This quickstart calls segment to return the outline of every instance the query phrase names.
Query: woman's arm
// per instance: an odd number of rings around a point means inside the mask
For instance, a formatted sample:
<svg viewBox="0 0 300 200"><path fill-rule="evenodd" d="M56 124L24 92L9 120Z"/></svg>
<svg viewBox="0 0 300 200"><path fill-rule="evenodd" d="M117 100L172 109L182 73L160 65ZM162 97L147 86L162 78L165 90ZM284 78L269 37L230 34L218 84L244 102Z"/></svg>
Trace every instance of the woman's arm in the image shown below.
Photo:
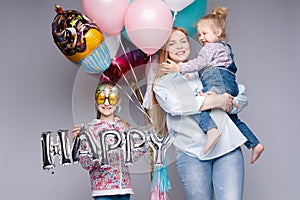
<svg viewBox="0 0 300 200"><path fill-rule="evenodd" d="M233 100L233 96L227 93L223 93L225 94L217 95L219 94L207 95L206 97L201 107L200 106L200 111L203 111L208 110L214 108L220 108L225 111L227 112L231 110L232 110Z"/></svg>
<svg viewBox="0 0 300 200"><path fill-rule="evenodd" d="M233 97L228 94L218 95L211 95L211 97L199 96L195 96L194 92L185 79L181 75L177 74L167 74L155 83L153 89L156 98L160 106L168 113L172 115L190 115L198 113L202 110L202 111L207 109L216 108L221 108L225 111L231 104L232 106L232 101Z"/></svg>

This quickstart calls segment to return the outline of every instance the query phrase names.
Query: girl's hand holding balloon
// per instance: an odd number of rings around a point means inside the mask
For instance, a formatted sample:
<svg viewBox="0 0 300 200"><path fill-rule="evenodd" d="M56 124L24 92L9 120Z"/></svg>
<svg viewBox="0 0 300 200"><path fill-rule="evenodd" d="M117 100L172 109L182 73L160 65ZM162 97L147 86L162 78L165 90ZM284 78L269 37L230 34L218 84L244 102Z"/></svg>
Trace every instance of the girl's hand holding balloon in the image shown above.
<svg viewBox="0 0 300 200"><path fill-rule="evenodd" d="M72 140L74 140L79 133L81 128L81 126L80 125L76 125L73 127L72 134Z"/></svg>

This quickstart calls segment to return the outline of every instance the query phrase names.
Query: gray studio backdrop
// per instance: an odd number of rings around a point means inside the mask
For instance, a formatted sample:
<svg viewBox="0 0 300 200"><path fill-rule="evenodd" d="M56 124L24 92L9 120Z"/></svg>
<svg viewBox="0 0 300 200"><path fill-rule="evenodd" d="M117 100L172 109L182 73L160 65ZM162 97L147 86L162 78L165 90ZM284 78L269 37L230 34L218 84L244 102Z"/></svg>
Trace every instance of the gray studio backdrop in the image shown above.
<svg viewBox="0 0 300 200"><path fill-rule="evenodd" d="M0 11L1 22L0 79L1 96L0 101L0 115L1 129L0 150L1 154L0 171L0 199L63 200L74 200L91 199L91 195L88 173L78 164L62 167L58 165L55 169L55 173L51 174L42 170L40 133L47 130L56 131L61 128L71 130L74 124L90 120L93 115L93 109L90 105L84 106L94 88L95 79L88 76L65 58L53 42L50 25L55 15L54 4L59 4L66 9L74 9L82 11L81 1L29 0L1 0ZM249 105L240 115L243 120L247 122L259 137L267 149L254 166L249 164L251 152L243 147L246 167L244 200L259 199L298 199L299 167L300 163L298 146L300 139L299 126L299 103L300 42L299 38L300 32L300 0L255 0L251 1L241 0L208 0L208 10L217 5L227 6L229 10L228 33L235 54L238 67L238 80L246 85L249 99ZM136 200L149 199L150 189L149 170L146 166L148 161L146 155L132 169L132 179L135 192L131 199ZM180 200L185 199L183 190L177 176L175 166L171 156L171 163L169 170L172 188L169 194L170 200ZM131 103L124 100L124 112L130 110ZM140 114L129 113L133 119Z"/></svg>

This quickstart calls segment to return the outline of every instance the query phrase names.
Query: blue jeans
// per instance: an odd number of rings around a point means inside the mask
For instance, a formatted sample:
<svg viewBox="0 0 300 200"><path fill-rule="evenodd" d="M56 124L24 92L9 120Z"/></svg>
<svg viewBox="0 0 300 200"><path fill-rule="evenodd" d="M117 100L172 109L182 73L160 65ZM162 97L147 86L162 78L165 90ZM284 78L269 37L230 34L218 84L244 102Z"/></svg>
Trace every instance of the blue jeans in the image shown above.
<svg viewBox="0 0 300 200"><path fill-rule="evenodd" d="M244 180L244 161L242 152L240 147L234 150L220 157L210 160L204 161L181 152L177 152L176 157L176 165L177 171L185 192L187 200L213 200L214 195L216 200L242 200L243 196Z"/></svg>
<svg viewBox="0 0 300 200"><path fill-rule="evenodd" d="M210 67L204 70L200 76L203 87L202 92L212 91L218 94L228 93L233 96L237 96L239 92L238 86L234 72L236 71L236 67L234 61L230 66L226 67ZM198 123L200 127L205 133L212 128L217 128L216 124L210 116L208 111L203 111L199 114L194 116L195 119Z"/></svg>
<svg viewBox="0 0 300 200"><path fill-rule="evenodd" d="M238 86L236 79L235 74L228 69L229 68L231 67L231 64L228 68L222 67L210 67L206 69L205 70L200 76L201 81L203 86L202 92L213 91L218 94L228 93L232 95L233 96L237 96L239 91ZM233 62L232 66L235 66Z"/></svg>
<svg viewBox="0 0 300 200"><path fill-rule="evenodd" d="M205 134L208 130L209 130L213 128L217 128L217 126L214 121L211 117L209 113L209 111L201 111L201 113L193 115L191 116L195 119L199 126Z"/></svg>
<svg viewBox="0 0 300 200"><path fill-rule="evenodd" d="M244 143L247 148L249 149L255 146L260 143L256 136L254 134L249 128L246 124L239 119L237 114L230 114L228 115L238 128L247 139L248 140Z"/></svg>
<svg viewBox="0 0 300 200"><path fill-rule="evenodd" d="M260 143L260 142L258 139L246 124L239 119L237 114L228 114L228 115L241 132L247 139L248 140L244 143L247 148L250 149ZM211 117L209 113L210 112L201 112L201 113L193 115L193 118L196 120L200 127L205 133L212 128L217 128L217 126Z"/></svg>
<svg viewBox="0 0 300 200"><path fill-rule="evenodd" d="M130 200L130 194L126 194L124 195L112 195L102 196L94 197L94 200Z"/></svg>

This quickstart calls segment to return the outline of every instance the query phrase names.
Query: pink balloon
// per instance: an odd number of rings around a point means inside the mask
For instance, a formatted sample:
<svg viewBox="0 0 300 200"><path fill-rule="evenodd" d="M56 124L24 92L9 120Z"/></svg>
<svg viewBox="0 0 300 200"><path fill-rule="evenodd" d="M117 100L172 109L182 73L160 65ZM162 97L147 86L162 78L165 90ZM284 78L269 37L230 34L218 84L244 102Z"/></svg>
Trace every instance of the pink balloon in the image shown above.
<svg viewBox="0 0 300 200"><path fill-rule="evenodd" d="M125 25L126 31L131 41L140 49L147 54L151 55L158 51L164 44L170 36L173 24L172 14L168 6L161 0L135 0L128 8L125 17Z"/></svg>
<svg viewBox="0 0 300 200"><path fill-rule="evenodd" d="M124 25L124 17L128 7L130 4L130 0L82 0L82 5L85 16L86 15L90 18L95 21L100 30L110 35L115 35L120 33Z"/></svg>

